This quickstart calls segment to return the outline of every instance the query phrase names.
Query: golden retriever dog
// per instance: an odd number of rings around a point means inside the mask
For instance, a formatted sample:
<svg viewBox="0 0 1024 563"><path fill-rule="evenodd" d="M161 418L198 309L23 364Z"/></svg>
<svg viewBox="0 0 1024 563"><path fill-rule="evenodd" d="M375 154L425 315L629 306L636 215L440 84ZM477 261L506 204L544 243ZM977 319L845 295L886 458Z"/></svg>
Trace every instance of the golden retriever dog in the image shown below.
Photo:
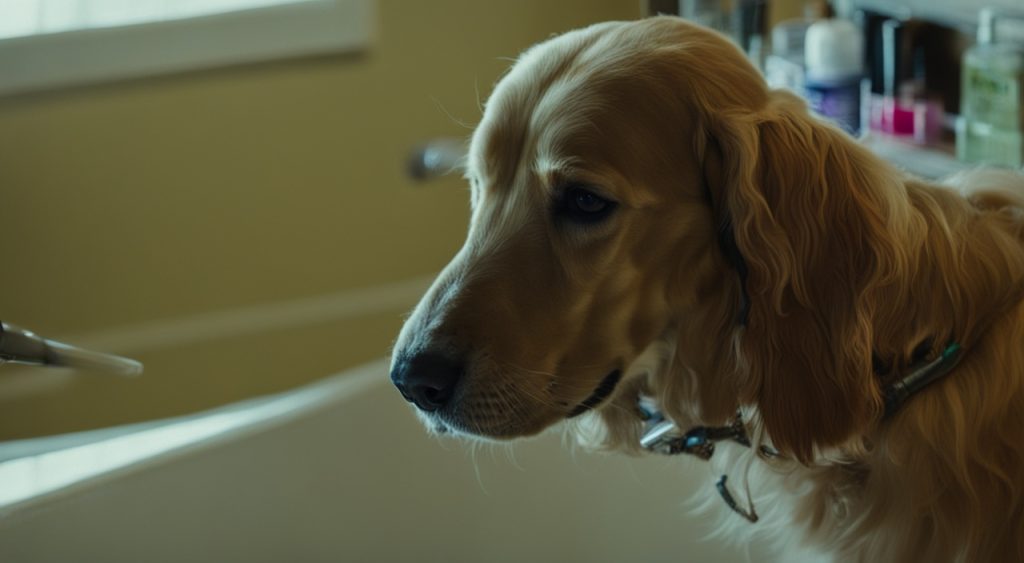
<svg viewBox="0 0 1024 563"><path fill-rule="evenodd" d="M557 36L526 51L495 87L471 140L465 170L471 189L472 218L466 242L408 319L395 346L391 378L433 430L490 439L525 438L571 418L570 428L603 445L639 453L650 413L639 406L643 398L677 428L732 429L711 461L733 480L707 496L731 537L762 532L777 541L786 561L799 548L837 561L992 562L1024 561L1024 183L1015 173L977 172L938 185L898 171L838 129L809 113L803 101L789 92L771 90L739 50L719 35L673 17L605 23ZM931 382L918 389L914 373Z"/></svg>

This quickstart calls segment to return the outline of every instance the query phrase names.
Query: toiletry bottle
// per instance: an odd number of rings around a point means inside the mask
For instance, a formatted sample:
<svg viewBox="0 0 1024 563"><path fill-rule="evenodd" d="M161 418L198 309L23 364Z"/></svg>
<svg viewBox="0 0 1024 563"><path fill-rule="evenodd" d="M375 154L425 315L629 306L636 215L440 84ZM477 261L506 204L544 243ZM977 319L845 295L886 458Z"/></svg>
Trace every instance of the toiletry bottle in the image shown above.
<svg viewBox="0 0 1024 563"><path fill-rule="evenodd" d="M722 0L678 0L678 12L681 17L731 36L731 31L729 23L729 12Z"/></svg>
<svg viewBox="0 0 1024 563"><path fill-rule="evenodd" d="M771 52L766 58L764 72L768 85L773 88L786 88L798 93L803 92L804 86L805 64L805 41L807 30L813 21L809 19L793 19L780 22L773 27L771 33Z"/></svg>
<svg viewBox="0 0 1024 563"><path fill-rule="evenodd" d="M983 10L979 17L978 42L965 53L963 62L961 104L961 115L957 122L957 157L967 162L992 164L1019 168L1024 162L1024 46L1001 41L996 32L997 14L991 10Z"/></svg>
<svg viewBox="0 0 1024 563"><path fill-rule="evenodd" d="M883 87L881 96L871 96L868 102L872 106L870 127L874 130L898 139L919 144L926 144L939 140L944 115L941 100L927 92L925 77L925 48L916 41L920 35L930 31L927 25L919 22L901 22L897 20L886 20L881 27L881 54Z"/></svg>
<svg viewBox="0 0 1024 563"><path fill-rule="evenodd" d="M765 49L764 41L765 25L765 19L767 8L767 0L732 0L733 9L731 15L731 34L746 54L752 63L760 69L764 69Z"/></svg>
<svg viewBox="0 0 1024 563"><path fill-rule="evenodd" d="M863 38L861 32L853 22L843 19L828 19L816 22L808 28L805 40L805 58L806 70L804 92L811 108L820 115L835 122L852 135L859 133L861 116L860 111L861 80L863 72Z"/></svg>

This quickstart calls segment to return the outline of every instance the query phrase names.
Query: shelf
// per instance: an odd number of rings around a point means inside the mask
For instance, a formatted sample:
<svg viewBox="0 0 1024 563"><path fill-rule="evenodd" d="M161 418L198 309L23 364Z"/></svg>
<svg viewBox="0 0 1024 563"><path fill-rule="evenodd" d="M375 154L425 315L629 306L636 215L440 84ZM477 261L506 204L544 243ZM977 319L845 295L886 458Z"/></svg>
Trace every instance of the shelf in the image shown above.
<svg viewBox="0 0 1024 563"><path fill-rule="evenodd" d="M917 146L881 136L872 135L861 140L874 153L907 172L926 178L937 179L971 168L973 165L959 161L952 154L935 148Z"/></svg>
<svg viewBox="0 0 1024 563"><path fill-rule="evenodd" d="M1020 14L1024 17L1024 6L1020 0L987 0L982 4L974 0L851 0L854 8L867 10L904 20L910 18L925 20L957 29L974 37L981 7L989 7L1009 13Z"/></svg>

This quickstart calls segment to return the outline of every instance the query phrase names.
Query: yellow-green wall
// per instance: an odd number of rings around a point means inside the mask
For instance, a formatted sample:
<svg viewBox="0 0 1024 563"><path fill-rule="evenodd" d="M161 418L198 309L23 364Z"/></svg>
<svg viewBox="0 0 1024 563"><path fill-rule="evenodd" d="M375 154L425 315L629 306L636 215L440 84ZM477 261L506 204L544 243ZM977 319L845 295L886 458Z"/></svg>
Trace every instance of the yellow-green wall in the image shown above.
<svg viewBox="0 0 1024 563"><path fill-rule="evenodd" d="M378 28L374 46L361 55L320 57L215 70L0 99L0 320L22 324L48 336L80 335L107 328L323 294L399 280L439 270L457 248L465 231L468 205L461 181L453 177L421 187L404 178L402 164L411 147L435 136L466 136L479 114L477 92L484 97L518 51L557 32L605 19L633 19L641 14L638 0L377 0ZM15 368L0 365L0 439L88 428L184 413L257 394L284 389L385 354L401 320L401 311L357 319L220 340L142 355L148 372L136 381L85 375L31 392L4 392L4 380Z"/></svg>

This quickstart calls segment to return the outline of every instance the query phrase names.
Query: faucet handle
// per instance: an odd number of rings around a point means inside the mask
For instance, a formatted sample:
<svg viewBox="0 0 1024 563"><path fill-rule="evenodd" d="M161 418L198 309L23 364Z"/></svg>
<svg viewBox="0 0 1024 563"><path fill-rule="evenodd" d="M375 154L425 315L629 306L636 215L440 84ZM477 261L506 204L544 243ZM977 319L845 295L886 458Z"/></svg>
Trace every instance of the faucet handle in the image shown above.
<svg viewBox="0 0 1024 563"><path fill-rule="evenodd" d="M410 177L418 181L424 181L431 180L463 168L466 155L466 148L464 140L453 138L438 138L429 141L413 150L407 161L407 172Z"/></svg>

